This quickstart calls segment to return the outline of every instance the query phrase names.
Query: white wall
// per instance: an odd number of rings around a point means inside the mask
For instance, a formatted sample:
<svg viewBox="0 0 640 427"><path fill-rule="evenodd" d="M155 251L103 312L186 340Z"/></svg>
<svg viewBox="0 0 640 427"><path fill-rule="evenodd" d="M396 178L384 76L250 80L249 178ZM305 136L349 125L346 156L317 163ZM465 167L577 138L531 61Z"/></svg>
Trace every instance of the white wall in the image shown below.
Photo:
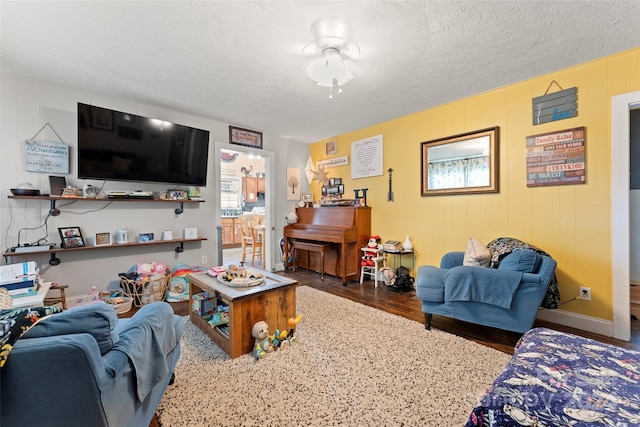
<svg viewBox="0 0 640 427"><path fill-rule="evenodd" d="M45 193L49 191L48 174L25 172L23 140L30 139L47 121L70 147L70 172L66 177L68 183L80 187L84 184L103 185L102 181L78 180L76 166L76 103L82 102L209 130L211 134L207 186L201 189L204 203L186 205L183 215L174 215L174 204L138 202L117 203L80 201L66 206L58 202L63 214L47 219L47 232L42 228L21 232L21 241L34 241L46 234L49 242L60 243L58 227L79 226L86 237L98 232L114 232L122 226L127 226L131 237L143 232L152 232L158 235L164 230L171 230L179 237L185 227L198 227L198 234L209 239L200 243L186 243L184 253L176 254L171 245L92 250L59 255L62 264L54 267L48 266L49 255L33 255L29 258L13 258L12 263L29 259L37 261L46 280L70 284L69 295L79 295L88 292L93 285L101 289L117 287L117 273L126 271L137 262L163 262L169 265L180 263L199 266L203 255L207 255L210 264L216 260L217 240L214 218L219 216L218 193L214 186L214 174L219 174L219 165L213 163L214 141L228 141L228 124L176 111L105 96L4 73L0 77L0 144L2 151L0 163L0 242L3 251L18 244L18 231L23 228L35 228L44 223L49 207L49 201L7 199L11 189L23 182L30 182ZM304 168L310 151L307 144L286 140L264 133L264 149L275 153L274 238L280 239L290 205L286 200L286 167ZM165 184L106 182L104 190L143 190L164 191L169 187ZM39 139L56 141L55 134L47 129L39 135ZM235 123L244 127L251 127L251 123ZM273 258L276 263L279 259L277 252Z"/></svg>

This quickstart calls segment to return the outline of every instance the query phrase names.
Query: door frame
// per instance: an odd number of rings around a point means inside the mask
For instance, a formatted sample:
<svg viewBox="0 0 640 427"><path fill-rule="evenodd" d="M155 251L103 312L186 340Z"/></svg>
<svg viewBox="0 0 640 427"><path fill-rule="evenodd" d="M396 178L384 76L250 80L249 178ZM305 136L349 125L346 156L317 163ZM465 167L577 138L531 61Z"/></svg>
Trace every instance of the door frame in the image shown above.
<svg viewBox="0 0 640 427"><path fill-rule="evenodd" d="M245 154L250 154L263 157L265 161L265 237L267 244L265 248L264 270L270 272L274 271L273 258L275 245L274 236L274 227L273 222L275 217L274 206L274 162L275 154L270 151L258 149L216 141L214 144L214 163L216 165L214 176L214 187L217 191L216 205L214 223L216 230L221 230L222 209L219 197L221 190L221 150L230 150ZM222 252L222 247L217 250Z"/></svg>
<svg viewBox="0 0 640 427"><path fill-rule="evenodd" d="M630 279L630 174L630 110L640 106L640 91L612 96L611 129L612 133L611 142L611 258L612 280L612 316L613 338L629 341L631 337L630 302L630 295L629 291Z"/></svg>

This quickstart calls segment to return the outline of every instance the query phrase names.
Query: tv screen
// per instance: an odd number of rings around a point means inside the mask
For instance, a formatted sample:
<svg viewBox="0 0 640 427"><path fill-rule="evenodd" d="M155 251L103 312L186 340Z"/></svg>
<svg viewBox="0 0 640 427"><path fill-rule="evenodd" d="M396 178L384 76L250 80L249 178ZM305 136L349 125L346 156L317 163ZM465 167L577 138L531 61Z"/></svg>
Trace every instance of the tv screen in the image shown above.
<svg viewBox="0 0 640 427"><path fill-rule="evenodd" d="M81 103L78 103L78 179L91 179L165 183L174 184L200 186L206 186L209 137L208 131Z"/></svg>

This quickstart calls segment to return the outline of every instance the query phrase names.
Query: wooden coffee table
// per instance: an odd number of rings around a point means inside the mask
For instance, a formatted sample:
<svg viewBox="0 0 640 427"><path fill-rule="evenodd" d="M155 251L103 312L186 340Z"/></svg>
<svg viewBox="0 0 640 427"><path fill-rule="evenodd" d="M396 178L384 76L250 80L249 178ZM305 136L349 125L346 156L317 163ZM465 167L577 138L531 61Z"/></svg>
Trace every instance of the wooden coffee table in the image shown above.
<svg viewBox="0 0 640 427"><path fill-rule="evenodd" d="M297 281L275 274L255 269L250 269L261 273L266 277L261 285L244 288L231 287L223 284L215 277L210 276L206 273L195 273L189 275L190 283L190 320L204 332L222 349L234 359L253 350L255 340L251 334L253 325L260 321L266 321L270 332L288 330L288 319L296 316L296 291ZM228 304L229 323L213 326L193 310L193 295L198 294L204 291L214 297L213 305Z"/></svg>

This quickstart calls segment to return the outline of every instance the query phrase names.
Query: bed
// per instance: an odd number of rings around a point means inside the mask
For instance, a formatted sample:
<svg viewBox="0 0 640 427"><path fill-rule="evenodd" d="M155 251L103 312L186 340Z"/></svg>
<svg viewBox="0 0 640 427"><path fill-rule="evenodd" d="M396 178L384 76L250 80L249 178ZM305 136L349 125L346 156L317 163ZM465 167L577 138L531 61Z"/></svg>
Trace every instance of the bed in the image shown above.
<svg viewBox="0 0 640 427"><path fill-rule="evenodd" d="M599 425L608 426L628 426L640 424L640 352L625 349L593 340L544 328L536 328L525 333L516 345L513 357L471 413L465 427L486 426L570 426L574 427Z"/></svg>

